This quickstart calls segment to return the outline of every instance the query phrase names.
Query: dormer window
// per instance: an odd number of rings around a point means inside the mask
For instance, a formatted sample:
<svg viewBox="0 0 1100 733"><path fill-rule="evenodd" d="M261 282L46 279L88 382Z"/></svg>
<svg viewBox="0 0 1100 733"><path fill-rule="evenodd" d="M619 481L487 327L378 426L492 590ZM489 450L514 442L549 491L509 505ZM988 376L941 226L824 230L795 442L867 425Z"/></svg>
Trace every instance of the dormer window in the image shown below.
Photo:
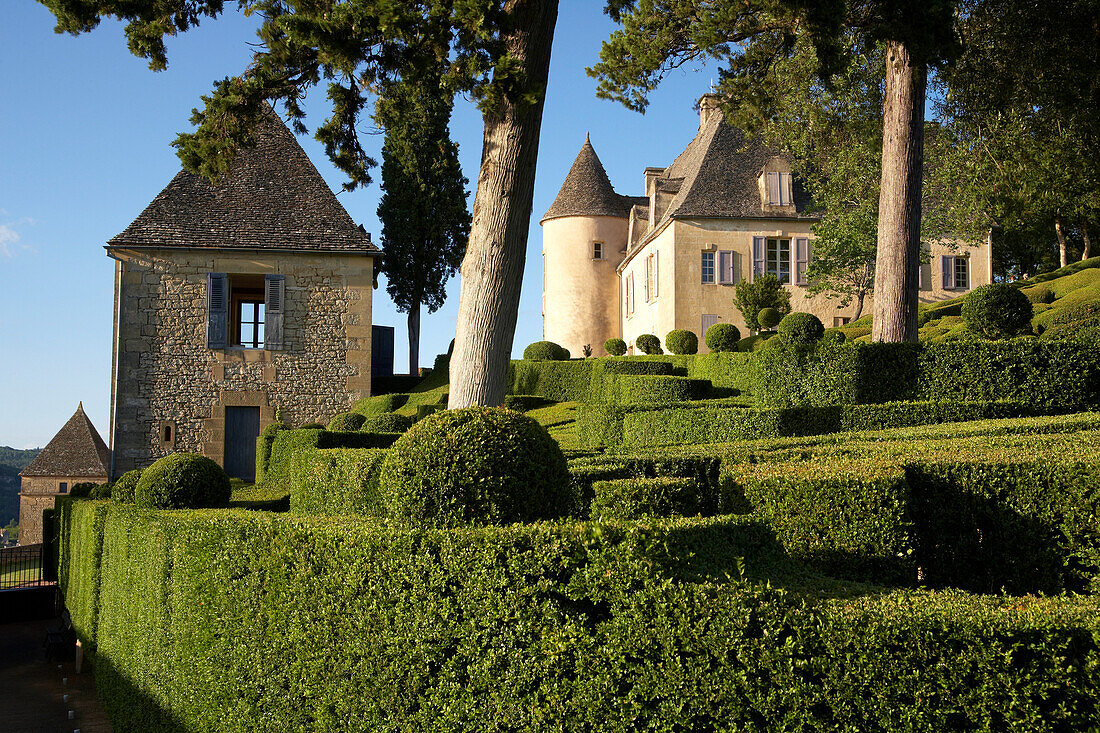
<svg viewBox="0 0 1100 733"><path fill-rule="evenodd" d="M777 206L787 206L792 204L791 175L789 172L768 171L766 174L768 205Z"/></svg>
<svg viewBox="0 0 1100 733"><path fill-rule="evenodd" d="M594 241L592 249L592 259L597 260L604 260L604 242L600 241Z"/></svg>

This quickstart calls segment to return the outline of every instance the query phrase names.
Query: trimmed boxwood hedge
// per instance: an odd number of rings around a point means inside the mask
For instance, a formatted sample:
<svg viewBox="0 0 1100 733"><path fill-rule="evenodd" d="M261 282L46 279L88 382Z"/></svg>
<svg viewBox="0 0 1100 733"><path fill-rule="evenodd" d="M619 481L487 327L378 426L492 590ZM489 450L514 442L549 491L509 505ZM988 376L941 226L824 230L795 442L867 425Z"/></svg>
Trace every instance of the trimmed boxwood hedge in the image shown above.
<svg viewBox="0 0 1100 733"><path fill-rule="evenodd" d="M618 379L619 402L626 404L662 404L680 402L704 398L710 385L708 381L676 376L622 375Z"/></svg>
<svg viewBox="0 0 1100 733"><path fill-rule="evenodd" d="M1040 413L1029 404L998 402L939 402L916 401L868 405L813 406L760 410L735 406L711 407L706 404L660 409L594 412L590 405L578 410L578 424L583 443L592 447L620 444L611 441L621 435L620 443L629 446L650 446L719 443L737 440L813 435L849 431L874 430L943 423L1030 416ZM615 420L621 421L621 427L608 424Z"/></svg>
<svg viewBox="0 0 1100 733"><path fill-rule="evenodd" d="M320 449L343 448L386 448L392 445L399 435L355 432L334 432L318 429L279 430L273 442L268 463L257 465L257 476L263 476L263 484L269 486L281 485L290 487L294 470L294 460L298 455Z"/></svg>
<svg viewBox="0 0 1100 733"><path fill-rule="evenodd" d="M376 515L381 511L377 484L379 464L387 451L382 449L321 449L303 451L295 455L290 490L290 511L295 514L312 515L342 515L347 514Z"/></svg>
<svg viewBox="0 0 1100 733"><path fill-rule="evenodd" d="M413 425L414 421L412 417L393 412L379 414L366 419L366 420L360 428L360 432L383 433L403 433Z"/></svg>
<svg viewBox="0 0 1100 733"><path fill-rule="evenodd" d="M636 477L597 481L592 484L594 497L591 503L590 512L593 519L614 520L627 520L650 516L666 517L677 516L691 516L699 513L703 502L699 485L693 478L662 477L646 478Z"/></svg>
<svg viewBox="0 0 1100 733"><path fill-rule="evenodd" d="M158 459L142 472L134 490L134 503L139 506L158 509L178 509L226 506L231 496L230 479L220 465L205 456L187 453L173 453Z"/></svg>
<svg viewBox="0 0 1100 733"><path fill-rule="evenodd" d="M75 588L69 572L61 589L95 669L97 691L117 731L180 730L255 731L260 720L291 731L588 730L893 730L901 720L914 730L1075 730L1100 716L1100 620L1094 600L1011 598L895 593L808 604L776 587L736 580L774 574L784 561L767 529L753 520L692 519L636 524L539 524L454 530L396 530L358 521L310 520L254 512L190 511L168 514L84 500L63 513L61 563L100 588L97 596Z"/></svg>
<svg viewBox="0 0 1100 733"><path fill-rule="evenodd" d="M1015 339L997 342L975 340L931 344L889 343L822 345L810 350L781 347L756 353L752 375L752 395L760 407L888 402L907 400L961 400L975 402L1000 400L1026 402L1043 409L1074 410L1100 407L1100 350L1089 344L1074 342L1044 342L1033 339Z"/></svg>

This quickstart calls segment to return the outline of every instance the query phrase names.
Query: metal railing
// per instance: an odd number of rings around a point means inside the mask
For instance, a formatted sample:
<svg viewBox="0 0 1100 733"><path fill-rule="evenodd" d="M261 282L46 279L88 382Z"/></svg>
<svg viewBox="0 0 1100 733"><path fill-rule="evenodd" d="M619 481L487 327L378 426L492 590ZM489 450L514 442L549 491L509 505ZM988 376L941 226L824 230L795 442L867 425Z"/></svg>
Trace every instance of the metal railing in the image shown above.
<svg viewBox="0 0 1100 733"><path fill-rule="evenodd" d="M45 564L45 546L40 544L0 548L0 590L33 587L52 584L53 580L47 580L46 575L43 571Z"/></svg>

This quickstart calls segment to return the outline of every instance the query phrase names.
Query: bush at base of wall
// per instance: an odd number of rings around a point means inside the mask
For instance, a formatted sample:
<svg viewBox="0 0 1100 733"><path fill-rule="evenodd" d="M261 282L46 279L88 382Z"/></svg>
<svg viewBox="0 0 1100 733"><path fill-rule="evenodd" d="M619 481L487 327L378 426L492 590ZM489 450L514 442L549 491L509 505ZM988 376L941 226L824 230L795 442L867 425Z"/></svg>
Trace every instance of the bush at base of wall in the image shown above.
<svg viewBox="0 0 1100 733"><path fill-rule="evenodd" d="M454 531L395 531L356 521L310 520L243 512L155 512L108 506L98 561L84 542L62 546L63 562L100 580L97 602L62 584L73 617L99 619L92 648L97 690L116 731L168 730L255 731L260 720L287 731L589 730L892 729L900 719L919 730L1074 728L1100 714L1100 630L1092 601L894 593L808 606L779 589L735 581L776 565L774 542L759 524L728 519L657 522L636 525L542 524ZM84 501L64 513L66 537L90 534L103 504Z"/></svg>

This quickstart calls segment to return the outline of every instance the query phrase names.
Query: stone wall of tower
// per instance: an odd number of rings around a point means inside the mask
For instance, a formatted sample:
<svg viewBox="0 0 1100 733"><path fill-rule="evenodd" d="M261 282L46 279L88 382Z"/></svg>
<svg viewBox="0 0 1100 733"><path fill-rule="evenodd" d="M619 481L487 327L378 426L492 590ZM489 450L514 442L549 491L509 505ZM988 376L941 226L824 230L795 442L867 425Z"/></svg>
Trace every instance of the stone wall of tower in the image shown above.
<svg viewBox="0 0 1100 733"><path fill-rule="evenodd" d="M261 429L275 419L276 409L291 427L315 421L324 423L370 393L373 259L363 255L271 252L243 253L176 249L128 250L111 250L117 259L115 365L111 427L114 477L173 452L196 452L223 463L226 407L260 407ZM209 349L206 342L207 274L213 272L241 275L282 274L285 278L283 349L269 350L238 347Z"/></svg>
<svg viewBox="0 0 1100 733"><path fill-rule="evenodd" d="M626 248L628 219L608 216L570 216L543 221L543 338L567 348L573 357L582 357L585 344L592 346L592 356L605 356L604 343L607 339L620 336L619 287L616 270ZM603 242L603 259L594 258L595 242Z"/></svg>

